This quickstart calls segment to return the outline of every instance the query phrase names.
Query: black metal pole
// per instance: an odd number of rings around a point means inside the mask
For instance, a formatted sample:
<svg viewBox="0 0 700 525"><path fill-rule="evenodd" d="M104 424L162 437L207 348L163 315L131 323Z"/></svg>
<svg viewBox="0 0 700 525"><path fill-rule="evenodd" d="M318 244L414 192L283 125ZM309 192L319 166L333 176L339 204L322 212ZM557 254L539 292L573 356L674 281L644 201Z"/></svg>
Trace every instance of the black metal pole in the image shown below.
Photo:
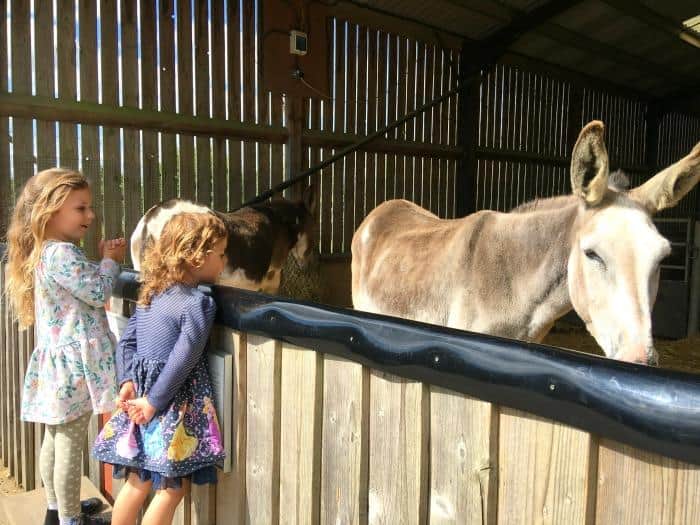
<svg viewBox="0 0 700 525"><path fill-rule="evenodd" d="M473 75L464 79L459 79L456 87L439 97L419 107L383 128L344 148L331 157L295 176L275 186L241 205L239 209L243 207L248 206L262 202L326 167L347 155L357 150L366 144L384 135L388 132L452 96L468 86L475 76Z"/></svg>

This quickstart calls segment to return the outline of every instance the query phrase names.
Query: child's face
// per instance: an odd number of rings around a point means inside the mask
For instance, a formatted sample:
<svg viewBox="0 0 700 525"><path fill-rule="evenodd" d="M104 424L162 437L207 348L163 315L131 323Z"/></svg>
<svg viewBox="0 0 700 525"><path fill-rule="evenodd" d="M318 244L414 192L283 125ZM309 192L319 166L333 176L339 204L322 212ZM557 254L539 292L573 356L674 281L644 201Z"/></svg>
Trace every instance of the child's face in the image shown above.
<svg viewBox="0 0 700 525"><path fill-rule="evenodd" d="M204 282L212 283L216 281L223 270L226 262L226 256L225 252L227 245L227 239L222 239L215 244L212 250L208 252L202 265L193 269L192 274L197 283Z"/></svg>
<svg viewBox="0 0 700 525"><path fill-rule="evenodd" d="M62 206L52 216L47 223L45 235L46 239L55 239L64 241L75 242L80 241L85 235L89 226L95 218L95 214L92 208L92 197L89 188L71 190Z"/></svg>

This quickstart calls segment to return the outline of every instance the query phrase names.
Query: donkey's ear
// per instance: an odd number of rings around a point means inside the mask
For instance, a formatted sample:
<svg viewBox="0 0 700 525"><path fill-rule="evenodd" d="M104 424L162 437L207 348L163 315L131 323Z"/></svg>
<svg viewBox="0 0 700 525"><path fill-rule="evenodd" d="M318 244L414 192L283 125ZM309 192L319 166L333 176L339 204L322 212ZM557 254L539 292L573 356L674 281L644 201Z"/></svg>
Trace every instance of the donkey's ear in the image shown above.
<svg viewBox="0 0 700 525"><path fill-rule="evenodd" d="M573 194L581 198L590 206L595 206L601 202L607 190L608 182L608 156L604 140L604 124L599 121L592 121L583 128L573 149L571 164L571 181Z"/></svg>
<svg viewBox="0 0 700 525"><path fill-rule="evenodd" d="M315 214L317 207L317 201L318 203L316 187L313 183L304 189L302 197L302 201L306 209L313 215Z"/></svg>
<svg viewBox="0 0 700 525"><path fill-rule="evenodd" d="M700 143L698 143L687 156L657 174L643 184L630 191L630 197L639 202L651 213L655 213L669 207L675 206L700 180Z"/></svg>

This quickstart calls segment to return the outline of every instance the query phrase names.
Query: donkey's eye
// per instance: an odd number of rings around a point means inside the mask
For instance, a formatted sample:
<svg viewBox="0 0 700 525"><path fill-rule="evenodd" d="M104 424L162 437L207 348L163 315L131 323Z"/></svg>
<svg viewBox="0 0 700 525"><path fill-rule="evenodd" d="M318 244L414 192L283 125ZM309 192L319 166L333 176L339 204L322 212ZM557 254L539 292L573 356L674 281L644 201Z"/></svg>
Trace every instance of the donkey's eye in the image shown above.
<svg viewBox="0 0 700 525"><path fill-rule="evenodd" d="M585 249L584 252L585 256L589 259L600 264L605 268L605 264L603 260L594 250L590 249Z"/></svg>

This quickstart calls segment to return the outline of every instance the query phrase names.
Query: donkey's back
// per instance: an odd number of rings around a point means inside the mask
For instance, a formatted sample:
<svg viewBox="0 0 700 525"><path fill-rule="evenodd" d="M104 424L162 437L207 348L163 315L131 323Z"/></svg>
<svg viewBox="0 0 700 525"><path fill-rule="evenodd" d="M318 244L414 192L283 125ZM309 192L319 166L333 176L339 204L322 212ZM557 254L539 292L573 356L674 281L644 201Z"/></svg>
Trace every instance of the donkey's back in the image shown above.
<svg viewBox="0 0 700 525"><path fill-rule="evenodd" d="M392 200L379 205L364 220L352 238L352 292L354 307L360 310L397 316L430 323L464 327L463 323L456 320L455 301L445 299L454 295L456 287L463 291L473 286L475 294L479 286L470 279L469 252L476 251L481 229L494 220L496 212L482 211L461 219L444 220L415 204L405 200Z"/></svg>

